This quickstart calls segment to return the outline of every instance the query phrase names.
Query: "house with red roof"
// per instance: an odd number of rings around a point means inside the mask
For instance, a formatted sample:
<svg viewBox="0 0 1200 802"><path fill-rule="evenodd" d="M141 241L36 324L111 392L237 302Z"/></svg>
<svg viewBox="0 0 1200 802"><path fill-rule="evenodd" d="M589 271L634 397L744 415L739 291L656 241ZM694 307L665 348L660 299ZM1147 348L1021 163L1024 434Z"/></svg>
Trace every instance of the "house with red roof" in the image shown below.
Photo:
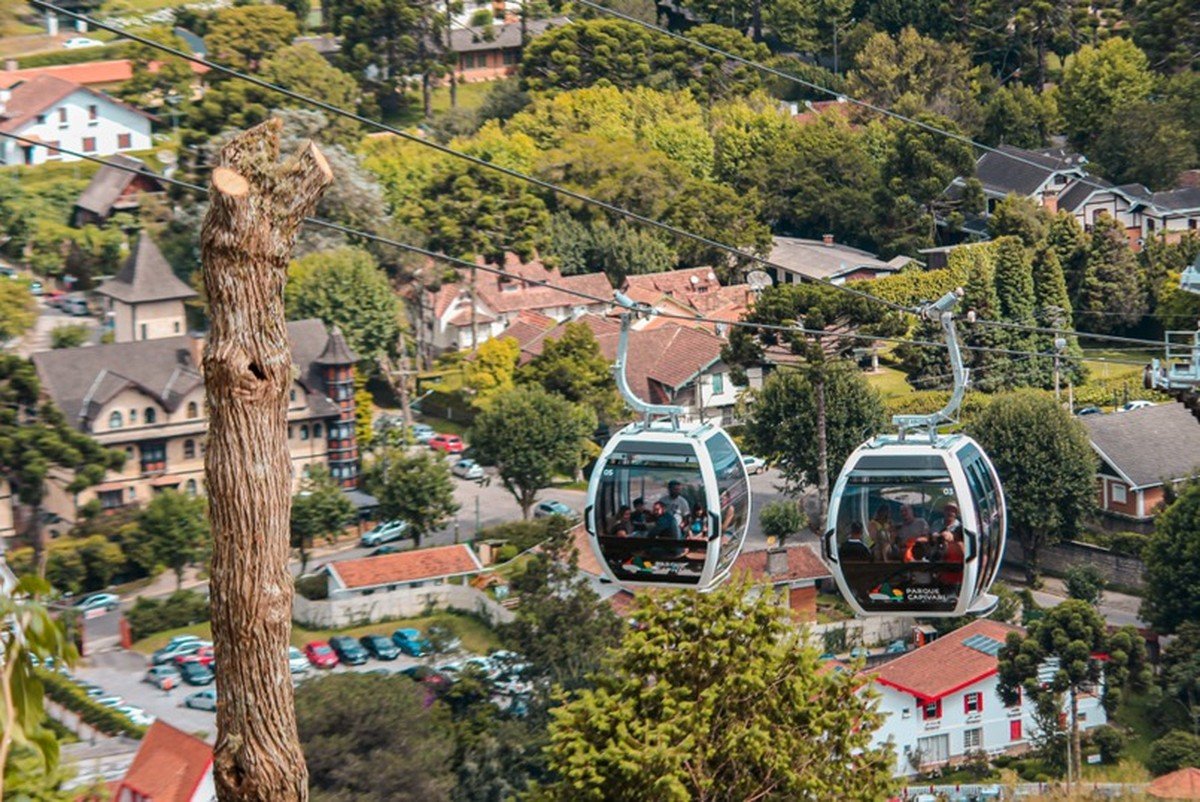
<svg viewBox="0 0 1200 802"><path fill-rule="evenodd" d="M643 329L675 324L700 328L723 337L727 335L729 324L742 318L751 306L754 294L748 284L721 285L714 270L708 266L695 268L626 276L621 288L622 292L635 301L649 305L665 317L651 317L638 322L637 328ZM678 318L689 315L705 319L692 322Z"/></svg>
<svg viewBox="0 0 1200 802"><path fill-rule="evenodd" d="M993 755L1026 750L1035 731L1034 706L1023 694L1016 705L1005 705L998 693L998 654L1010 632L1022 632L1019 627L982 618L865 673L879 697L878 706L885 718L874 739L877 746L892 741L897 759L895 774L902 777L935 766L958 762L969 754L981 751ZM1098 692L1079 698L1079 719L1081 728L1088 729L1105 724L1107 720ZM1053 667L1046 666L1047 680Z"/></svg>
<svg viewBox="0 0 1200 802"><path fill-rule="evenodd" d="M502 268L507 275L476 271L474 285L466 271L461 271L457 281L443 283L437 290L416 294L412 318L423 327L423 344L430 358L449 351L468 349L497 335L523 315L531 314L557 322L574 318L586 313L604 313L613 297L613 289L604 273L563 276L557 268L549 267L536 257L527 263L514 253L507 253Z"/></svg>
<svg viewBox="0 0 1200 802"><path fill-rule="evenodd" d="M144 150L151 148L151 115L92 88L47 74L40 74L0 89L0 132L25 137L26 142L5 138L0 141L0 165L37 165L47 161L71 161L79 159L54 151L57 146L96 156L108 156L118 152Z"/></svg>
<svg viewBox="0 0 1200 802"><path fill-rule="evenodd" d="M448 579L476 574L483 570L483 565L473 550L465 543L362 558L336 561L326 564L322 570L328 577L329 599L333 600L371 595L375 593L445 584Z"/></svg>
<svg viewBox="0 0 1200 802"><path fill-rule="evenodd" d="M124 778L117 783L112 798L113 802L210 802L217 799L213 775L213 752L210 744L157 719L149 728Z"/></svg>
<svg viewBox="0 0 1200 802"><path fill-rule="evenodd" d="M818 582L832 579L830 571L811 546L802 544L788 547L742 552L734 562L731 573L734 578L744 576L753 584L763 589L759 592L771 592L777 600L780 606L789 609L794 620L815 622L817 618L817 608Z"/></svg>

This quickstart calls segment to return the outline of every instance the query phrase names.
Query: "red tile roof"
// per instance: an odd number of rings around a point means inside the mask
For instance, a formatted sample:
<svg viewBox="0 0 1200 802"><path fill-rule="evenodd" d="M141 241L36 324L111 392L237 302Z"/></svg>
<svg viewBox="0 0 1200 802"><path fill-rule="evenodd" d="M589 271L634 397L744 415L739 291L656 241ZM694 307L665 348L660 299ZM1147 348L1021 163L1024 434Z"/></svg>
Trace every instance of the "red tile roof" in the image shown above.
<svg viewBox="0 0 1200 802"><path fill-rule="evenodd" d="M1146 794L1151 797L1159 799L1182 800L1200 800L1200 769L1193 767L1186 767L1160 777L1149 784L1146 789Z"/></svg>
<svg viewBox="0 0 1200 802"><path fill-rule="evenodd" d="M981 618L930 643L885 664L871 673L875 681L912 695L926 702L934 701L997 673L999 658L965 645L964 641L975 635L983 635L1004 643L1009 632L1023 632L1019 627Z"/></svg>
<svg viewBox="0 0 1200 802"><path fill-rule="evenodd" d="M739 320L749 308L753 295L747 284L720 286L714 271L707 267L658 273L628 276L621 290L632 299L660 309L666 306L674 306L679 310L726 322ZM706 328L712 325L705 321L690 324L680 321L683 325L691 325ZM646 328L661 326L661 319L652 319Z"/></svg>
<svg viewBox="0 0 1200 802"><path fill-rule="evenodd" d="M213 763L213 750L207 743L157 719L149 728L125 776L118 786L113 798L119 798L122 790L126 788L138 796L154 802L189 802Z"/></svg>
<svg viewBox="0 0 1200 802"><path fill-rule="evenodd" d="M40 74L12 86L10 90L10 98L4 105L4 109L0 114L0 131L14 132L47 109L73 93L81 90L116 105L122 106L143 116L151 116L110 96L79 84L46 74Z"/></svg>
<svg viewBox="0 0 1200 802"><path fill-rule="evenodd" d="M481 571L483 567L474 552L466 544L460 544L371 557L331 562L326 567L345 589L357 589L447 577Z"/></svg>
<svg viewBox="0 0 1200 802"><path fill-rule="evenodd" d="M787 572L781 575L773 576L767 573L768 550L745 551L734 561L732 574L747 573L752 582L762 582L781 583L807 579L813 580L831 577L831 572L809 545L787 547Z"/></svg>
<svg viewBox="0 0 1200 802"><path fill-rule="evenodd" d="M572 543L577 555L577 568L582 572L597 577L602 575L602 568L591 545L585 526L581 523L571 531Z"/></svg>
<svg viewBox="0 0 1200 802"><path fill-rule="evenodd" d="M563 276L557 268L550 268L537 258L523 263L516 254L508 253L501 268L516 279L480 272L476 278L476 296L488 308L497 313L544 309L556 307L595 306L599 303L607 303L612 296L612 287L604 273L594 273ZM467 291L467 278L463 275L458 283L443 284L437 293L431 294L431 305L439 319L461 291ZM591 299L563 291L567 289L592 297ZM549 287L533 282L548 282L554 286Z"/></svg>
<svg viewBox="0 0 1200 802"><path fill-rule="evenodd" d="M44 75L87 86L119 83L131 79L133 72L131 62L127 59L117 59L33 68L0 71L0 88L6 88L16 83ZM210 70L206 66L189 62L189 66L195 74L202 75ZM149 64L150 73L156 73L161 67L161 62L154 61Z"/></svg>
<svg viewBox="0 0 1200 802"><path fill-rule="evenodd" d="M656 292L660 295L669 295L677 298L703 294L720 287L715 271L709 267L699 267L689 269L675 270L649 274L628 275L623 286L623 291L638 290Z"/></svg>

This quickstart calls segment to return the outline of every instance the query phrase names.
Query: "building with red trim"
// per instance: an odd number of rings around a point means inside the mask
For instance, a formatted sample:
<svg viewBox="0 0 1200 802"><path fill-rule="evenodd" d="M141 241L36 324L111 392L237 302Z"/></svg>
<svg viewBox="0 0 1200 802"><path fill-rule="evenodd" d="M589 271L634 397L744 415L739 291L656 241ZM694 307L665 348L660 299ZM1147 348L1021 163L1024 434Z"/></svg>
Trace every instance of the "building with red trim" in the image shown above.
<svg viewBox="0 0 1200 802"><path fill-rule="evenodd" d="M1035 729L1034 705L1023 696L1016 705L1006 706L998 694L998 653L1009 633L1022 631L1019 627L985 619L978 620L868 672L886 720L875 734L875 744L893 743L897 761L895 771L898 777L936 766L958 762L970 753L982 751L994 755L1025 750ZM1079 698L1080 727L1087 729L1105 724L1107 720L1098 692ZM1047 680L1053 667L1047 666Z"/></svg>
<svg viewBox="0 0 1200 802"><path fill-rule="evenodd" d="M213 750L206 742L158 720L151 725L124 777L117 785L112 798L115 802L208 802L217 798L213 776Z"/></svg>

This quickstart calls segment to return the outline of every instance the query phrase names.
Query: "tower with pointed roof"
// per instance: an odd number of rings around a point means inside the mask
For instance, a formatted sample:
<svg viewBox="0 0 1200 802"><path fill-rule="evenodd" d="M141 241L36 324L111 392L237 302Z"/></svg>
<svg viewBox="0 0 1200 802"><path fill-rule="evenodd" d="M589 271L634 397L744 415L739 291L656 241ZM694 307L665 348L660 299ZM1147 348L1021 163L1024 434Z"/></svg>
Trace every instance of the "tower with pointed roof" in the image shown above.
<svg viewBox="0 0 1200 802"><path fill-rule="evenodd" d="M160 250L147 233L142 231L116 276L105 281L96 289L96 293L107 298L107 320L118 343L178 336L186 332L185 301L197 296L196 292L176 276Z"/></svg>
<svg viewBox="0 0 1200 802"><path fill-rule="evenodd" d="M354 488L358 487L359 467L356 433L356 407L354 395L355 366L359 359L358 355L350 349L336 324L331 329L323 351L315 361L322 371L329 398L339 407L340 413L337 419L329 422L327 426L328 450L327 456L329 469L332 476L343 488Z"/></svg>

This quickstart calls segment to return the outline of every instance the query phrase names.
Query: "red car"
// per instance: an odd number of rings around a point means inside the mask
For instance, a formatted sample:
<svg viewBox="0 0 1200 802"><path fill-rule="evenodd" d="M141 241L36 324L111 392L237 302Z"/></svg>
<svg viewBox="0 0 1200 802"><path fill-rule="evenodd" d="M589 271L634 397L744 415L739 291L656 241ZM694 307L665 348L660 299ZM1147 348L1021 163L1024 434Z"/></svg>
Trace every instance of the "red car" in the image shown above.
<svg viewBox="0 0 1200 802"><path fill-rule="evenodd" d="M176 656L174 663L178 666L188 662L197 662L210 668L215 659L214 648L211 646L204 646L193 654Z"/></svg>
<svg viewBox="0 0 1200 802"><path fill-rule="evenodd" d="M310 663L315 667L321 669L331 669L340 663L337 656L327 642L323 641L314 641L307 644L304 648L304 652Z"/></svg>
<svg viewBox="0 0 1200 802"><path fill-rule="evenodd" d="M465 450L465 445L460 437L456 435L446 434L438 434L430 439L429 444L432 449L438 451L448 454L462 454Z"/></svg>

